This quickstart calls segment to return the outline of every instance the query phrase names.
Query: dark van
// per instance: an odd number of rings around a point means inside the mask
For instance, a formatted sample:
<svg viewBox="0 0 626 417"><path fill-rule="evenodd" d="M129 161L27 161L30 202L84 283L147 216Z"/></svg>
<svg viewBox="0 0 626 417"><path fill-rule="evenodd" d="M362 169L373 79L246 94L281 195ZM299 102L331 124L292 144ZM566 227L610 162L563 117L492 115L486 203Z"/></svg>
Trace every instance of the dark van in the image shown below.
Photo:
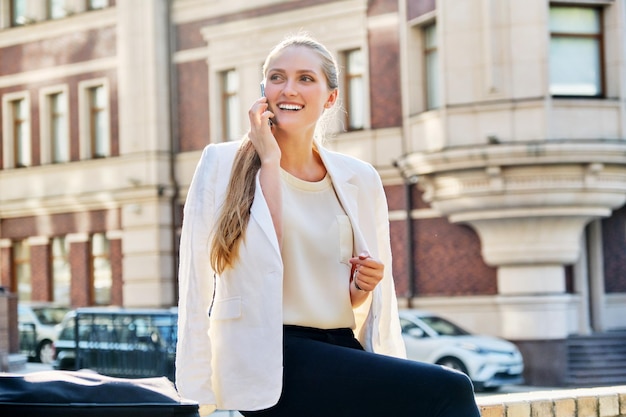
<svg viewBox="0 0 626 417"><path fill-rule="evenodd" d="M177 335L177 309L150 309L102 308L89 307L76 309L68 314L61 325L61 329L56 345L56 358L53 364L54 369L63 370L89 369L103 375L127 378L139 378L165 376L174 382L174 366Z"/></svg>

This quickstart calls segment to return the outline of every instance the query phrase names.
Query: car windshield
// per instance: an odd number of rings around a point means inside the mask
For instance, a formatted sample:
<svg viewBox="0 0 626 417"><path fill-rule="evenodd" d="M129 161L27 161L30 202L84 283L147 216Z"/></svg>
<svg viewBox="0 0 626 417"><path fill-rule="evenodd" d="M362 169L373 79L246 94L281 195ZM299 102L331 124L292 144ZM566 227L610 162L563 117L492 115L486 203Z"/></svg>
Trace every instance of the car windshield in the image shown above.
<svg viewBox="0 0 626 417"><path fill-rule="evenodd" d="M48 325L55 325L60 323L63 319L65 315L70 309L63 307L41 307L39 308L33 308L33 310L38 319L41 324Z"/></svg>
<svg viewBox="0 0 626 417"><path fill-rule="evenodd" d="M420 321L421 320L433 329L438 335L443 336L456 336L469 335L470 333L456 325L440 317L434 316L426 316L420 317Z"/></svg>

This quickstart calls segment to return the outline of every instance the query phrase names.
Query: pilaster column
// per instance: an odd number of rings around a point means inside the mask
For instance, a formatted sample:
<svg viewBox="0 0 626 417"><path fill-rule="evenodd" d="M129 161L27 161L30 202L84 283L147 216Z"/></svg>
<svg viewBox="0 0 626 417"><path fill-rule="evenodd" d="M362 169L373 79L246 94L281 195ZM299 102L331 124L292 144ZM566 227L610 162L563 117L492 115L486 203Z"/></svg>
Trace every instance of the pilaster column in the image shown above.
<svg viewBox="0 0 626 417"><path fill-rule="evenodd" d="M129 188L117 195L122 208L122 249L123 303L129 307L155 307L170 306L176 303L174 288L176 284L173 269L176 249L172 244L173 223L171 214L172 182L170 176L171 164L170 78L171 57L169 48L170 34L169 8L172 2L164 0L117 1L118 25L117 47L119 60L119 133L120 155L135 159L134 167L142 167L128 177Z"/></svg>
<svg viewBox="0 0 626 417"><path fill-rule="evenodd" d="M11 280L12 258L12 241L9 239L0 239L0 286L4 287L9 290L11 290Z"/></svg>
<svg viewBox="0 0 626 417"><path fill-rule="evenodd" d="M73 233L66 235L66 240L69 245L69 255L71 272L70 295L70 302L73 307L82 307L91 305L92 299L93 289L91 271L90 247L89 242L90 236L86 233Z"/></svg>
<svg viewBox="0 0 626 417"><path fill-rule="evenodd" d="M50 261L51 257L50 239L46 236L35 236L28 239L31 257L30 261L31 273L31 301L52 301L52 274Z"/></svg>

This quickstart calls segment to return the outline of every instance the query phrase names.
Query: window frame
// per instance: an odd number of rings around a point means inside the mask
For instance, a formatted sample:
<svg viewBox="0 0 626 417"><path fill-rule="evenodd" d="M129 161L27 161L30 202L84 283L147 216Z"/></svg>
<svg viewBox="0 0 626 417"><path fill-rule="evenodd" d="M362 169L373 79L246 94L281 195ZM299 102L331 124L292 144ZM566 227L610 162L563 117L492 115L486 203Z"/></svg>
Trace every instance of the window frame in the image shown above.
<svg viewBox="0 0 626 417"><path fill-rule="evenodd" d="M436 76L433 80L429 70L429 57L434 57L436 63L435 74L440 73L441 70L440 65L438 38L438 31L437 22L433 20L420 26L422 41L422 57L423 85L424 99L423 106L425 111L430 111L435 110L441 107L441 90L439 84L439 80ZM435 45L430 47L427 41L428 37L428 30L434 27ZM435 91L435 98L431 93L431 86Z"/></svg>
<svg viewBox="0 0 626 417"><path fill-rule="evenodd" d="M6 94L2 96L2 116L3 123L2 127L3 139L3 169L21 168L32 166L33 162L32 129L32 116L30 99L30 95L28 91L21 91ZM26 107L28 116L24 122L28 129L28 141L30 151L28 164L18 163L17 154L16 138L17 130L15 124L15 116L14 103L22 100Z"/></svg>
<svg viewBox="0 0 626 417"><path fill-rule="evenodd" d="M347 132L358 131L366 129L367 123L367 107L366 103L370 101L367 99L366 76L367 69L366 68L367 61L366 60L365 51L359 47L344 50L341 54L343 61L343 65L345 69L343 78L344 88L343 98L345 105L345 116L344 121ZM361 126L356 126L352 124L352 116L355 110L353 104L350 99L352 95L352 81L356 79L361 79L361 92L363 96L362 112L361 117L362 122ZM354 72L349 65L351 54L358 52L362 55L363 67L360 72Z"/></svg>
<svg viewBox="0 0 626 417"><path fill-rule="evenodd" d="M69 162L70 158L70 148L68 131L69 125L67 109L67 96L62 92L58 92L53 94L48 95L49 106L50 128L49 132L51 139L51 159L52 163L58 163ZM65 137L61 137L58 127L64 124ZM65 106L65 112L63 108Z"/></svg>
<svg viewBox="0 0 626 417"><path fill-rule="evenodd" d="M79 127L80 160L97 159L106 158L112 156L111 117L111 106L109 82L107 78L98 78L79 82L78 87ZM101 155L96 153L96 138L93 114L92 97L93 88L102 87L105 95L105 105L102 109L105 119L106 131L104 134L105 141L108 149L107 153Z"/></svg>
<svg viewBox="0 0 626 417"><path fill-rule="evenodd" d="M67 236L55 236L50 239L50 265L52 288L52 301L61 304L65 304L69 305L71 301L71 287L72 273L70 261L70 242L67 238ZM67 281L67 298L68 299L59 299L58 295L59 291L59 282L63 282ZM64 279L57 274L57 269L55 266L59 263L64 264L67 268L65 272L68 277L67 280ZM56 242L60 242L64 250L62 254L57 254L56 249Z"/></svg>
<svg viewBox="0 0 626 417"><path fill-rule="evenodd" d="M222 131L221 136L223 142L234 141L240 139L241 134L240 95L240 88L239 73L236 68L229 68L219 72L220 102L220 111ZM235 90L231 90L228 84L229 74L234 74L237 80L236 86ZM230 115L229 108L235 108L235 114ZM230 131L236 128L237 132Z"/></svg>
<svg viewBox="0 0 626 417"><path fill-rule="evenodd" d="M8 27L18 27L23 26L28 23L27 11L28 7L28 0L8 0ZM16 8L16 2L21 1L23 2L23 14L19 16L15 16ZM17 22L19 18L23 18L21 22Z"/></svg>
<svg viewBox="0 0 626 417"><path fill-rule="evenodd" d="M66 0L46 0L46 18L49 20L56 20L64 18L68 16L68 6ZM64 11L61 15L55 16L53 13L58 6ZM63 5L55 5L54 2L57 1L61 1Z"/></svg>
<svg viewBox="0 0 626 417"><path fill-rule="evenodd" d="M11 247L11 262L12 266L11 281L12 291L17 294L20 301L30 301L32 298L32 270L31 266L32 248L28 238L25 239L13 241ZM19 297L24 294L24 292L20 291L20 285L21 281L19 275L19 271L21 265L27 266L28 272L29 290L28 292L29 298ZM26 249L19 252L27 252L27 257L22 257L18 256L18 246L21 246Z"/></svg>
<svg viewBox="0 0 626 417"><path fill-rule="evenodd" d="M548 85L549 95L554 98L572 98L595 99L606 97L606 74L605 51L605 39L604 11L602 7L597 5L573 4L569 3L551 3L548 12L548 25L550 24L550 10L555 7L561 8L582 9L590 9L598 11L599 30L599 34L587 34L572 32L554 32L548 27L549 33L548 58L550 63L552 57L550 50L552 41L555 37L573 39L593 39L597 40L598 44L597 56L599 65L599 75L598 86L599 90L598 94L593 95L575 94L554 94L550 91L552 88L552 80L550 74L548 74ZM549 66L551 69L551 62Z"/></svg>
<svg viewBox="0 0 626 417"><path fill-rule="evenodd" d="M105 232L99 232L89 235L89 251L90 279L91 305L102 306L110 305L112 301L113 275L111 256L111 241ZM108 281L109 285L108 290L108 300L104 303L98 301L98 295L96 290L97 276L96 278L97 270L96 266L97 261L105 258L108 263L108 274L109 272ZM107 251L99 253L101 252L96 253L95 250L94 240L97 236L101 236L106 243Z"/></svg>
<svg viewBox="0 0 626 417"><path fill-rule="evenodd" d="M57 85L43 88L40 91L40 132L41 164L53 164L70 162L72 153L71 144L70 103L69 89L67 85ZM52 97L63 93L65 97L65 128L66 134L65 141L65 145L67 152L67 161L56 161L55 156L54 142L55 135L52 130L53 124Z"/></svg>

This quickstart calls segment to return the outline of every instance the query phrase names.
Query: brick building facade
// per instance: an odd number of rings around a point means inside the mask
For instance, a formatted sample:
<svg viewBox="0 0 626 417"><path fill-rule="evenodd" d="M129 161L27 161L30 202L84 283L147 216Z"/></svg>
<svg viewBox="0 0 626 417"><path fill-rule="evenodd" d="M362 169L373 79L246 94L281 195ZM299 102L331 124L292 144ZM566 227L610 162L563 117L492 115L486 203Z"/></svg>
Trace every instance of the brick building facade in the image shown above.
<svg viewBox="0 0 626 417"><path fill-rule="evenodd" d="M287 34L305 29L325 44L338 58L342 67L341 98L345 111L332 127L327 146L369 161L379 170L388 195L397 290L402 305L433 310L479 332L508 337L533 352L541 345L554 354L568 335L622 328L626 305L626 151L626 14L624 0L553 1L479 0L261 0L102 0L28 1L0 0L0 284L19 294L22 299L56 301L76 307L88 305L169 306L176 304L177 245L183 203L201 149L209 143L232 139L244 132L247 107L259 96L260 67L269 49ZM569 34L551 28L570 13L597 22L579 36L588 38L598 57L596 90L566 91L551 67L557 68L559 39ZM240 111L239 120L225 110L230 104Z"/></svg>

